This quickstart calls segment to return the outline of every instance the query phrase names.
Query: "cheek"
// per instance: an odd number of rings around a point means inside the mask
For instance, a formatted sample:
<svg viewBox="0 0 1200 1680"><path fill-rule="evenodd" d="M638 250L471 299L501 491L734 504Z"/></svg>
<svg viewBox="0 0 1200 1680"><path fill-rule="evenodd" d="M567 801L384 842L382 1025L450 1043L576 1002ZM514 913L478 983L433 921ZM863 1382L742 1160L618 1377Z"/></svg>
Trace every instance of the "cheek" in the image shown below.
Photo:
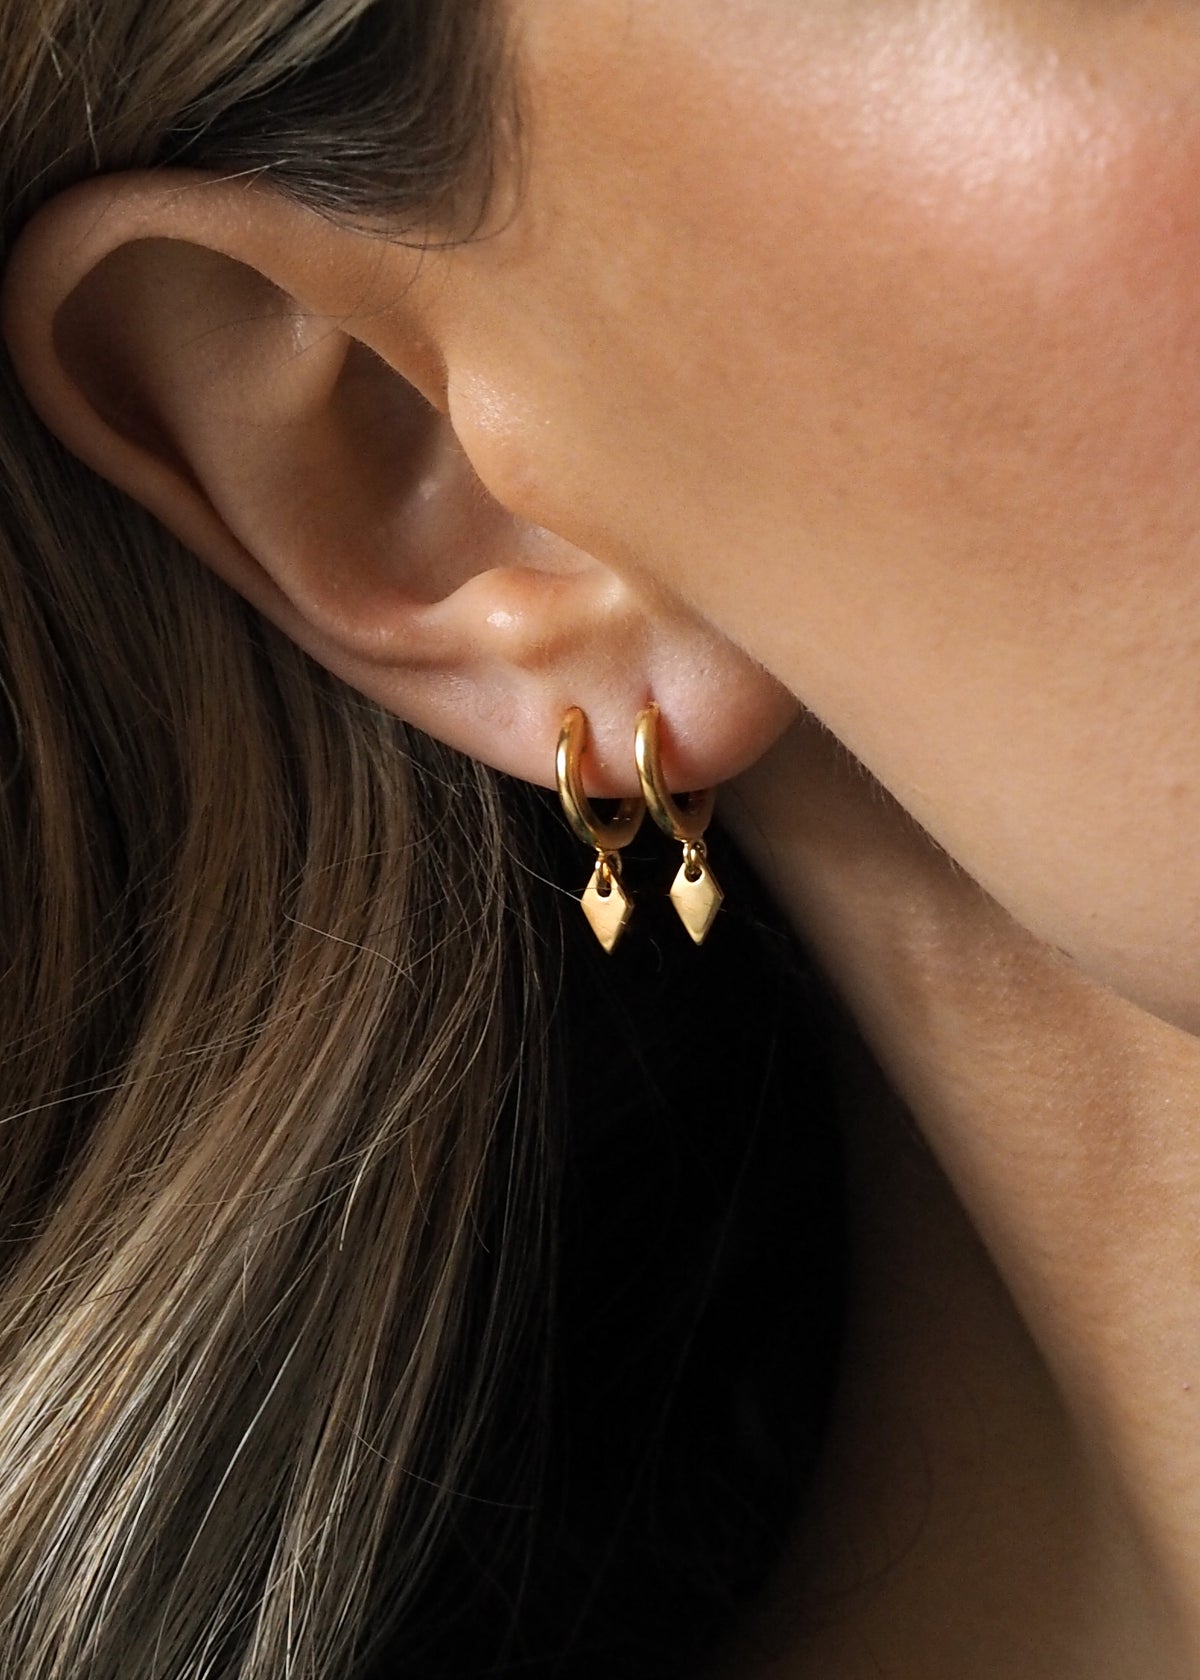
<svg viewBox="0 0 1200 1680"><path fill-rule="evenodd" d="M620 67L537 113L531 213L509 251L489 344L519 372L528 416L514 436L533 513L617 566L651 571L751 652L813 708L957 858L1026 923L1135 995L1147 996L1146 966L1169 954L1190 997L1154 1001L1178 1019L1200 996L1200 877L1185 840L1200 829L1195 743L1200 736L1200 567L1200 25L1181 8L1178 38L1155 45L1140 7L1047 7L1006 29L966 4L892 8L695 3L694 11L731 22L683 42L667 28L668 8L648 1L626 33Z"/></svg>
<svg viewBox="0 0 1200 1680"><path fill-rule="evenodd" d="M792 471L791 523L787 525L787 462L778 454L756 565L777 610L746 609L744 634L933 834L1028 927L1071 952L1094 974L1175 1021L1197 1021L1200 879L1190 840L1200 822L1195 742L1200 738L1200 193L1200 123L1189 105L1167 126L1136 99L1103 98L1076 85L1049 92L1029 150L989 177L923 169L919 151L879 159L874 202L875 263L840 267L832 239L819 247L822 301L805 291L808 318L822 320L821 349L805 353L805 398L777 389L775 411L806 444ZM715 568L706 581L714 612L741 610ZM795 542L790 559L771 552L767 524Z"/></svg>
<svg viewBox="0 0 1200 1680"><path fill-rule="evenodd" d="M793 475L793 561L758 550L777 614L756 613L757 647L959 861L1028 926L1136 1000L1185 1025L1197 1021L1200 882L1190 840L1200 822L1195 743L1200 737L1200 222L1200 126L1190 108L1170 130L1123 103L1079 99L1071 88L1040 136L1055 143L985 183L909 174L911 157L880 168L875 230L889 241L874 270L827 265L823 279L840 302L823 313L829 337L809 363L807 448ZM779 456L770 524L783 531L786 463ZM713 610L737 611L735 596L711 574ZM1027 163L1036 165L1038 191L1027 190Z"/></svg>
<svg viewBox="0 0 1200 1680"><path fill-rule="evenodd" d="M1191 365L1183 365L1160 257L1183 276L1192 258L1179 220L1197 175L1176 110L1148 119L1141 90L1099 88L1093 63L1062 71L1054 45L1001 40L965 7L873 8L754 1L737 8L694 0L685 37L677 9L648 0L614 37L596 0L580 10L598 37L548 55L531 119L528 204L492 298L501 319L481 327L481 354L507 363L511 453L523 457L527 494L552 521L572 523L572 541L669 572L697 595L719 589L728 565L710 575L705 555L737 530L747 550L777 534L843 561L886 521L989 520L1004 506L1034 507L1050 461L1083 477L1098 424L1116 438L1135 382L1158 364L1187 402ZM1159 473L1168 419L1158 407L1140 449L1122 457L1127 475Z"/></svg>

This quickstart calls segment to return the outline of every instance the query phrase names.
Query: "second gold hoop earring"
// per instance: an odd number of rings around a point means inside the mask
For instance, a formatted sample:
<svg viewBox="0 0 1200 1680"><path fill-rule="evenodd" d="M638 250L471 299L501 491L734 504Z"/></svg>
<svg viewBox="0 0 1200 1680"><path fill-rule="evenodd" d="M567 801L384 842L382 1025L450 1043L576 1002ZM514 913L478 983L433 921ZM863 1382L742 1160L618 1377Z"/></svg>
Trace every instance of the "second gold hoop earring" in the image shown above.
<svg viewBox="0 0 1200 1680"><path fill-rule="evenodd" d="M596 937L607 952L613 951L632 914L632 904L622 885L620 850L635 837L645 814L645 803L638 797L621 799L616 814L605 823L594 811L583 787L582 760L588 737L587 719L580 707L572 707L565 713L560 730L556 756L556 774L562 808L573 830L584 843L595 847L596 859L591 879L580 902Z"/></svg>
<svg viewBox="0 0 1200 1680"><path fill-rule="evenodd" d="M635 757L646 803L658 826L683 845L683 859L670 891L671 901L694 943L702 944L725 896L709 866L703 836L711 820L715 803L715 789L688 794L686 804L680 804L669 792L662 769L659 708L653 701L639 713L635 733Z"/></svg>

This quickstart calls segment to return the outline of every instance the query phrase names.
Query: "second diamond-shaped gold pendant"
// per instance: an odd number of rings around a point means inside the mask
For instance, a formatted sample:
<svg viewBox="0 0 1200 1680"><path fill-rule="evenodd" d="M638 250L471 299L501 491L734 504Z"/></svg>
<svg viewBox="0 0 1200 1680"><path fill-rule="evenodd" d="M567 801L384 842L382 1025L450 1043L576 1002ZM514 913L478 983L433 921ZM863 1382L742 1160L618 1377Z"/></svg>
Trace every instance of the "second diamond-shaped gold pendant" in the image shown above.
<svg viewBox="0 0 1200 1680"><path fill-rule="evenodd" d="M703 836L714 811L715 793L713 789L690 793L683 804L669 792L662 764L659 707L651 702L638 716L635 734L635 757L646 804L659 827L683 845L683 859L670 892L671 902L693 941L700 945L708 934L725 895L708 866Z"/></svg>
<svg viewBox="0 0 1200 1680"><path fill-rule="evenodd" d="M684 859L674 880L669 896L684 927L697 945L702 944L708 933L724 898L724 893L708 865L703 841L685 844Z"/></svg>

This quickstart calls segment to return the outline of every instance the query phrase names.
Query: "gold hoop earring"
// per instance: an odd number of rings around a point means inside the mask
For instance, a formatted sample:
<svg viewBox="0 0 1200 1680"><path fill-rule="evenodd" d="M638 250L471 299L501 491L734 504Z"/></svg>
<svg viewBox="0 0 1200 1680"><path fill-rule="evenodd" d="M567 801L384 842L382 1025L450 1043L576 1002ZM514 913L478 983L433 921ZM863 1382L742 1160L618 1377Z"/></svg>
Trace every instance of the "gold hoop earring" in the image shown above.
<svg viewBox="0 0 1200 1680"><path fill-rule="evenodd" d="M658 826L674 839L683 843L683 861L670 890L671 901L694 943L702 944L725 896L709 866L703 834L711 821L715 804L715 789L688 794L686 804L681 804L670 794L662 771L659 706L652 702L639 713L635 733L635 758L647 806Z"/></svg>
<svg viewBox="0 0 1200 1680"><path fill-rule="evenodd" d="M582 909L599 942L608 953L614 949L632 914L632 903L622 885L620 850L635 837L645 815L645 803L638 797L621 799L616 814L606 822L597 817L584 790L581 768L588 737L586 714L578 707L571 707L563 717L556 754L556 773L560 799L569 824L583 842L596 848L596 858L592 876L581 898Z"/></svg>

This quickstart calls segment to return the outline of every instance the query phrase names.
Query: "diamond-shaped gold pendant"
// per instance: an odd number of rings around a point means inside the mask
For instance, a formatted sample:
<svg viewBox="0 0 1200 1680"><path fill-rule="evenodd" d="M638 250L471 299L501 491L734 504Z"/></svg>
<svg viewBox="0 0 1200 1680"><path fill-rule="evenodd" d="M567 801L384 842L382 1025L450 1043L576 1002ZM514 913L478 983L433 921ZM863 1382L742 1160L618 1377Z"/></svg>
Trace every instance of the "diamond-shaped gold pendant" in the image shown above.
<svg viewBox="0 0 1200 1680"><path fill-rule="evenodd" d="M687 861L681 865L670 890L670 898L680 918L694 942L699 946L706 937L724 897L722 890L706 863L700 863L695 878L689 878Z"/></svg>
<svg viewBox="0 0 1200 1680"><path fill-rule="evenodd" d="M606 951L611 953L619 940L632 914L633 906L615 872L604 873L598 865L581 898L582 908L597 938ZM608 892L601 892L601 882L607 880Z"/></svg>

